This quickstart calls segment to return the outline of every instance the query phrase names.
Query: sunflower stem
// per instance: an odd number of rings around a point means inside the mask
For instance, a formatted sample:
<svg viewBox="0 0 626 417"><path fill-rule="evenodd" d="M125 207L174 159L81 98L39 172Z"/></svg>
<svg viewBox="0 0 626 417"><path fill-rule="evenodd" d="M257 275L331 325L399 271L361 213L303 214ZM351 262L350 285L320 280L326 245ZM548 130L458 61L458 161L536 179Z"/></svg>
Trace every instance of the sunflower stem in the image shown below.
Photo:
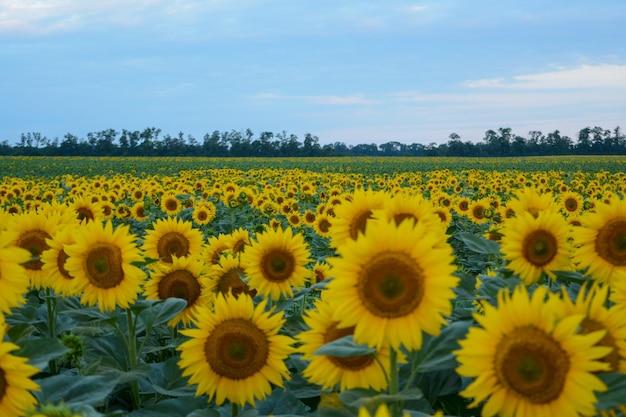
<svg viewBox="0 0 626 417"><path fill-rule="evenodd" d="M53 294L51 289L47 287L46 292L46 299L48 319L49 334L52 339L56 338L56 329L57 311L56 307L57 301ZM56 360L52 358L49 362L50 371L53 375L57 373Z"/></svg>
<svg viewBox="0 0 626 417"><path fill-rule="evenodd" d="M389 394L392 396L397 395L399 391L399 379L397 351L393 348L390 348L390 366L389 389ZM390 412L392 417L400 417L400 404L396 401L391 402Z"/></svg>
<svg viewBox="0 0 626 417"><path fill-rule="evenodd" d="M236 417L238 414L239 413L238 406L236 403L231 402L231 417Z"/></svg>
<svg viewBox="0 0 626 417"><path fill-rule="evenodd" d="M128 327L128 338L129 362L129 371L136 367L138 362L136 340L136 323L133 319L132 309L128 308L126 312ZM138 379L133 379L130 384L133 405L133 409L138 409L140 405L139 388Z"/></svg>

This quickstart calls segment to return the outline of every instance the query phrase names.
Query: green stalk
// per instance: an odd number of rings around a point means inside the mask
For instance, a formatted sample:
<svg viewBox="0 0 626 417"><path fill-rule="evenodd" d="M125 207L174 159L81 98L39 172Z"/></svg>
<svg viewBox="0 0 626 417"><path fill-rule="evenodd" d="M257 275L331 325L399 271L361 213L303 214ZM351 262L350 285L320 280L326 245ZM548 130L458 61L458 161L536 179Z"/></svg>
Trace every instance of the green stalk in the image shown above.
<svg viewBox="0 0 626 417"><path fill-rule="evenodd" d="M128 327L128 347L130 364L129 371L137 366L138 360L136 341L136 323L133 319L132 309L128 308L126 312ZM139 386L137 379L133 379L130 384L133 405L133 409L137 409L140 407Z"/></svg>
<svg viewBox="0 0 626 417"><path fill-rule="evenodd" d="M389 394L393 396L399 394L399 378L398 361L397 357L398 353L394 348L390 348L390 366L389 389ZM392 417L400 417L400 403L396 401L391 402L390 412Z"/></svg>
<svg viewBox="0 0 626 417"><path fill-rule="evenodd" d="M56 298L54 297L51 289L47 287L46 292L46 299L48 319L49 333L50 337L54 339L56 338L56 318L57 320ZM51 374L56 374L57 372L56 359L49 360L49 366Z"/></svg>
<svg viewBox="0 0 626 417"><path fill-rule="evenodd" d="M232 403L231 401L231 417L235 417L237 416L239 411L238 409L238 405L236 403Z"/></svg>

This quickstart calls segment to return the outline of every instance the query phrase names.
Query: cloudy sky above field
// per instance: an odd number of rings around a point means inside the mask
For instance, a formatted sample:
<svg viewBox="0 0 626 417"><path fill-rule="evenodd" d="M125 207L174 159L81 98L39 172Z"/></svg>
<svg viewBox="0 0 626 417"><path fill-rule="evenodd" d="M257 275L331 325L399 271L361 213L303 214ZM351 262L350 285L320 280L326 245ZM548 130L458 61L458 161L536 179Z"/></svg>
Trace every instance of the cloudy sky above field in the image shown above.
<svg viewBox="0 0 626 417"><path fill-rule="evenodd" d="M406 143L445 143L453 131L465 141L480 142L486 130L510 126L515 133L527 137L529 130L558 131L573 138L583 127L626 128L626 3L622 0L522 0L454 0L410 1L320 0L312 2L273 0L0 0L0 139L15 143L24 131L62 139L67 132L82 137L105 128L139 130L153 126L175 136L181 131L201 141L206 132L251 129L256 135L264 131L317 135L322 143L382 143L394 140Z"/></svg>

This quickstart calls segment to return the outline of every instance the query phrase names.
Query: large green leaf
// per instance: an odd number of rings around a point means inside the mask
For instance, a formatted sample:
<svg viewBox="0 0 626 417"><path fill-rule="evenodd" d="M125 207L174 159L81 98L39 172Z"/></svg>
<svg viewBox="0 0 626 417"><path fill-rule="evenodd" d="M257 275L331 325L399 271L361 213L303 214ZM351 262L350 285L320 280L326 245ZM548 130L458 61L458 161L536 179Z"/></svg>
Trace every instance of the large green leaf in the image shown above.
<svg viewBox="0 0 626 417"><path fill-rule="evenodd" d="M187 302L183 299L171 297L164 300L147 300L140 301L140 307L143 307L139 313L138 322L139 323L138 330L143 329L147 332L150 332L152 328L165 324L183 310L187 306Z"/></svg>
<svg viewBox="0 0 626 417"><path fill-rule="evenodd" d="M314 354L317 355L324 355L338 357L352 357L371 354L375 353L376 350L365 345L356 343L353 338L353 335L347 335L347 336L334 340L320 347Z"/></svg>
<svg viewBox="0 0 626 417"><path fill-rule="evenodd" d="M68 352L69 352L69 349L56 339L50 338L31 338L19 340L16 344L21 348L14 353L17 355L29 358L29 363L42 370L47 369L49 361L59 358Z"/></svg>
<svg viewBox="0 0 626 417"><path fill-rule="evenodd" d="M37 381L41 388L40 392L34 394L40 402L58 403L62 401L71 408L76 408L88 405L93 407L97 407L103 404L105 400L119 382L117 378L110 376L82 376L67 374L56 375Z"/></svg>
<svg viewBox="0 0 626 417"><path fill-rule="evenodd" d="M452 351L459 348L458 341L464 338L468 330L471 325L471 321L457 321L445 327L439 335L435 337L425 335L422 348L414 353L412 359L419 367L419 372L430 372L454 367L456 362Z"/></svg>
<svg viewBox="0 0 626 417"><path fill-rule="evenodd" d="M597 409L602 410L606 410L622 406L626 404L626 374L622 373L606 373L604 374L598 374L599 378L605 383L608 389L605 391L597 393L598 402Z"/></svg>
<svg viewBox="0 0 626 417"><path fill-rule="evenodd" d="M487 255L498 255L500 252L500 246L497 242L484 238L486 237L479 236L469 233L459 233L454 235L463 242L467 248L474 252Z"/></svg>

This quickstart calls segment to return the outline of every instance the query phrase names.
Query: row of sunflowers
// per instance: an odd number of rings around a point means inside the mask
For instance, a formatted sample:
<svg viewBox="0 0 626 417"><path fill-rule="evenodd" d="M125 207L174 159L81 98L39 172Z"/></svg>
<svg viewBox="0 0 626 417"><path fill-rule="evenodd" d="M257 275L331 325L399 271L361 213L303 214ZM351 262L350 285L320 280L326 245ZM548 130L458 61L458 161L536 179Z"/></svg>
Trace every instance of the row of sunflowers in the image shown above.
<svg viewBox="0 0 626 417"><path fill-rule="evenodd" d="M571 416L622 416L626 410L626 213L624 173L542 172L451 170L373 174L314 172L301 169L219 170L185 170L176 175L61 176L50 178L4 178L0 185L0 416L183 416L194 417L278 415L323 416Z"/></svg>

